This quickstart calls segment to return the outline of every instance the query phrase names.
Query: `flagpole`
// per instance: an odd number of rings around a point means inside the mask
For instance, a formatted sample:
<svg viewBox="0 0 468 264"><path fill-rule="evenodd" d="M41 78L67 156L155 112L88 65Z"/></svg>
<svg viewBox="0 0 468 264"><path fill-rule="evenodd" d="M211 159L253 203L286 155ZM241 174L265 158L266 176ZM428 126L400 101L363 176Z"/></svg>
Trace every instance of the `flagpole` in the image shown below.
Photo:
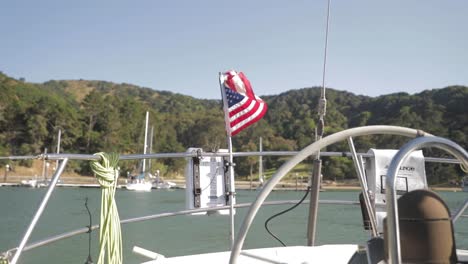
<svg viewBox="0 0 468 264"><path fill-rule="evenodd" d="M223 86L222 74L223 73L219 72L219 80L220 88L222 96L223 105L225 125L227 135L227 139L229 159L228 163L229 169L229 190L226 190L229 200L230 209L229 207L230 219L230 248L232 249L233 244L234 240L234 202L235 194L233 190L235 185L234 176L234 168L232 146L232 139L231 134L229 130L230 125L229 124L229 118L227 98L225 90Z"/></svg>

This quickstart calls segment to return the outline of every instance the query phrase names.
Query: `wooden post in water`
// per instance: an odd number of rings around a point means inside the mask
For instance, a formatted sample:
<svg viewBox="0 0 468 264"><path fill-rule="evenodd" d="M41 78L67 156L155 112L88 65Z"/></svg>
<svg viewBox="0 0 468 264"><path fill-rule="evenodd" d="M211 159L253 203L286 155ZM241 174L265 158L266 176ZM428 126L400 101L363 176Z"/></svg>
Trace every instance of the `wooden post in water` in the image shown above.
<svg viewBox="0 0 468 264"><path fill-rule="evenodd" d="M8 173L10 166L9 164L8 164L5 165L4 181L6 184L7 180Z"/></svg>

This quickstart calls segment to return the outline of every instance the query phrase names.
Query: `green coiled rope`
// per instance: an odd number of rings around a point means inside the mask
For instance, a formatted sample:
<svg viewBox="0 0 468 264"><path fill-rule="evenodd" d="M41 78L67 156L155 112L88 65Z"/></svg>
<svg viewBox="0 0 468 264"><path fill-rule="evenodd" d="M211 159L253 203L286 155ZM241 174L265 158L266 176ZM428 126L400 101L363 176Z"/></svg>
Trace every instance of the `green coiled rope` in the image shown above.
<svg viewBox="0 0 468 264"><path fill-rule="evenodd" d="M121 264L123 260L122 247L122 238L121 233L120 220L115 200L115 193L119 172L117 166L120 157L115 153L105 153L101 152L94 154L101 157L101 160L91 162L91 167L97 178L102 190L101 199L100 226L99 238L100 248L98 260L98 264L108 263L109 264Z"/></svg>

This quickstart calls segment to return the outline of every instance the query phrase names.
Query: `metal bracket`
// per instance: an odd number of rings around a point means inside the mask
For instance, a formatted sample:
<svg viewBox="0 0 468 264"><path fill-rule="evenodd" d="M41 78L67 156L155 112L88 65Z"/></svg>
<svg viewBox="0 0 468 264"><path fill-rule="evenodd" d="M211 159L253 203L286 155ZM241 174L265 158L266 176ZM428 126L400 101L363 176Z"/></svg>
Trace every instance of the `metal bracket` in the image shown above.
<svg viewBox="0 0 468 264"><path fill-rule="evenodd" d="M195 157L198 158L200 160L202 157L202 151L203 153L202 149L197 149L196 152L197 156Z"/></svg>
<svg viewBox="0 0 468 264"><path fill-rule="evenodd" d="M200 208L201 200L201 196L200 177L200 157L197 156L192 158L193 162L193 185L194 203L194 207L196 208ZM199 151L197 151L198 155Z"/></svg>
<svg viewBox="0 0 468 264"><path fill-rule="evenodd" d="M234 167L237 165L234 163L232 163L226 160L224 160L224 172L227 173L229 169L230 166Z"/></svg>

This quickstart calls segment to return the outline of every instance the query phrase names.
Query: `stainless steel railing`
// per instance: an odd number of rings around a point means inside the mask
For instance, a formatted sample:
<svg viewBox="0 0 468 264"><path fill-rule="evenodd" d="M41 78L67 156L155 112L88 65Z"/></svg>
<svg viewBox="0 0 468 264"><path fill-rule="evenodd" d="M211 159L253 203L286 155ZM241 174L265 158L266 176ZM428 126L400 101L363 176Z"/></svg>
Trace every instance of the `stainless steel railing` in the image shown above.
<svg viewBox="0 0 468 264"><path fill-rule="evenodd" d="M389 255L388 264L397 264L401 263L401 250L398 215L398 209L396 187L397 174L401 165L404 161L413 151L426 147L434 147L446 151L458 159L464 166L468 167L468 153L461 147L457 144L447 139L438 137L419 137L408 142L399 150L392 160L387 173L386 186L388 186L388 190L386 194L387 200L387 218L388 238L388 249Z"/></svg>

